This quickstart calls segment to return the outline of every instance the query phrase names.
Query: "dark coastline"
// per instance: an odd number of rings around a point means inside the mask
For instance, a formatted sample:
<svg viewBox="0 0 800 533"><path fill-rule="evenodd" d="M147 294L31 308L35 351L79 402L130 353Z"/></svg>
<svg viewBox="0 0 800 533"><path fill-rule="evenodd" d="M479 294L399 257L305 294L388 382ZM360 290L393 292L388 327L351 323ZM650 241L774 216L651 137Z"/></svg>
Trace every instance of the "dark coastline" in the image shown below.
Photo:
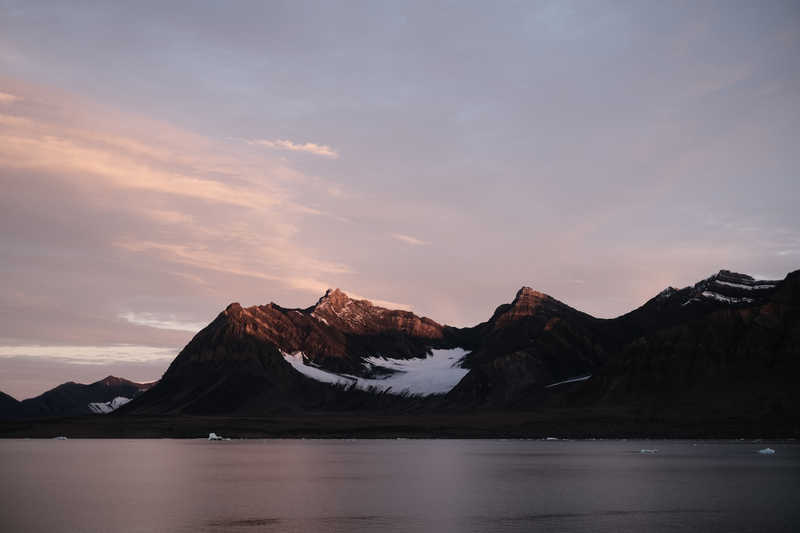
<svg viewBox="0 0 800 533"><path fill-rule="evenodd" d="M672 418L645 417L620 409L561 409L514 412L480 411L464 413L413 414L349 413L323 413L267 416L107 416L101 415L0 421L0 438L52 438L58 436L73 438L205 438L211 431L228 438L556 438L660 438L735 439L739 438L792 439L800 437L800 424L785 419L691 418L686 417Z"/></svg>

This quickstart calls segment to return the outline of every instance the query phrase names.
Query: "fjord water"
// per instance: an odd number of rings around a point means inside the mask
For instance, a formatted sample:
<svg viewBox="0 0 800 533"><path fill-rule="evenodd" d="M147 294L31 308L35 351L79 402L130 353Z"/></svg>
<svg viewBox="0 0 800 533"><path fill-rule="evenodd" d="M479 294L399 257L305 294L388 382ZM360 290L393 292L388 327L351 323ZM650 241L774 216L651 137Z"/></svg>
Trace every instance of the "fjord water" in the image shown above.
<svg viewBox="0 0 800 533"><path fill-rule="evenodd" d="M740 532L796 531L800 526L800 446L793 443L770 443L775 455L757 454L767 444L744 441L550 441L482 440L261 440L211 442L202 440L0 440L0 531L265 531L296 532L331 531L431 532L542 531L631 532L654 531ZM657 449L658 453L639 453L643 449Z"/></svg>

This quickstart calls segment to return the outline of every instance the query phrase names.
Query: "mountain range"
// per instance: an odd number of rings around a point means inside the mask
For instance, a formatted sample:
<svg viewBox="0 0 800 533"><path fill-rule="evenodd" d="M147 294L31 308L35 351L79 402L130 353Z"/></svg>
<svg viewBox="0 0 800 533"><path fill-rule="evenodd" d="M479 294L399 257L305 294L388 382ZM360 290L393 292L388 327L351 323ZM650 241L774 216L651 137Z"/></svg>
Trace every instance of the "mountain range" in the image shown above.
<svg viewBox="0 0 800 533"><path fill-rule="evenodd" d="M19 401L8 395L0 392L0 418L36 418L66 416L76 416L105 413L109 413L149 389L153 383L137 383L114 376L109 376L92 384L81 384L73 382L64 383L35 397Z"/></svg>
<svg viewBox="0 0 800 533"><path fill-rule="evenodd" d="M729 419L733 421L773 420L780 426L798 428L800 397L793 382L800 368L800 271L791 272L784 280L766 281L724 270L685 288L667 287L637 309L614 319L598 319L528 287L521 288L510 303L500 305L488 320L468 328L453 328L407 311L386 309L351 297L337 289L329 290L309 308L285 308L273 303L245 308L233 302L183 348L159 381L150 387L125 381L127 389L92 393L102 381L91 385L66 384L16 406L12 397L0 396L0 415L48 416L85 413L89 403L112 402L116 397L131 398L112 415L265 415L273 413L366 412L432 413L590 408L620 405L646 419L692 420Z"/></svg>

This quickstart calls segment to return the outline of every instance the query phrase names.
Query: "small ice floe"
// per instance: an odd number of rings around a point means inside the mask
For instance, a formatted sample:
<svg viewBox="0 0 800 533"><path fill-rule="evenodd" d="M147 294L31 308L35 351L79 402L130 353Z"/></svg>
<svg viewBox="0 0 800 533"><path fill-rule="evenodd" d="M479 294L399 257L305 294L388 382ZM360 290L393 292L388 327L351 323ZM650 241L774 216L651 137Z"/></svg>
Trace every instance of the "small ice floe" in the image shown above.
<svg viewBox="0 0 800 533"><path fill-rule="evenodd" d="M65 436L57 436L52 439L54 440L67 440L69 439Z"/></svg>
<svg viewBox="0 0 800 533"><path fill-rule="evenodd" d="M759 454L766 455L771 455L776 453L774 449L768 447L758 451Z"/></svg>
<svg viewBox="0 0 800 533"><path fill-rule="evenodd" d="M658 453L659 450L657 449L641 449L639 453L642 454L653 454Z"/></svg>
<svg viewBox="0 0 800 533"><path fill-rule="evenodd" d="M220 436L213 432L211 432L210 434L209 432L208 439L209 441L222 440L226 440L221 436Z"/></svg>

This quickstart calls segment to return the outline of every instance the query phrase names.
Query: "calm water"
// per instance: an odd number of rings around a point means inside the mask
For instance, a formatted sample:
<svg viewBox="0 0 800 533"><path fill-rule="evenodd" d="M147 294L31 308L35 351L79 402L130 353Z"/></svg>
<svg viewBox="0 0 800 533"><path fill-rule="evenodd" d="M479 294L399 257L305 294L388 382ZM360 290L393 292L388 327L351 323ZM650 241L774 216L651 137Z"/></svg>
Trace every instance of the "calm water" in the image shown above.
<svg viewBox="0 0 800 533"><path fill-rule="evenodd" d="M0 531L265 531L298 532L328 531L433 532L540 531L634 532L659 531L800 531L800 444L769 444L778 452L770 457L754 453L767 444L746 442L636 441L465 441L443 440L324 441L298 440L209 442L197 440L0 440ZM641 448L658 448L658 454L638 454Z"/></svg>

